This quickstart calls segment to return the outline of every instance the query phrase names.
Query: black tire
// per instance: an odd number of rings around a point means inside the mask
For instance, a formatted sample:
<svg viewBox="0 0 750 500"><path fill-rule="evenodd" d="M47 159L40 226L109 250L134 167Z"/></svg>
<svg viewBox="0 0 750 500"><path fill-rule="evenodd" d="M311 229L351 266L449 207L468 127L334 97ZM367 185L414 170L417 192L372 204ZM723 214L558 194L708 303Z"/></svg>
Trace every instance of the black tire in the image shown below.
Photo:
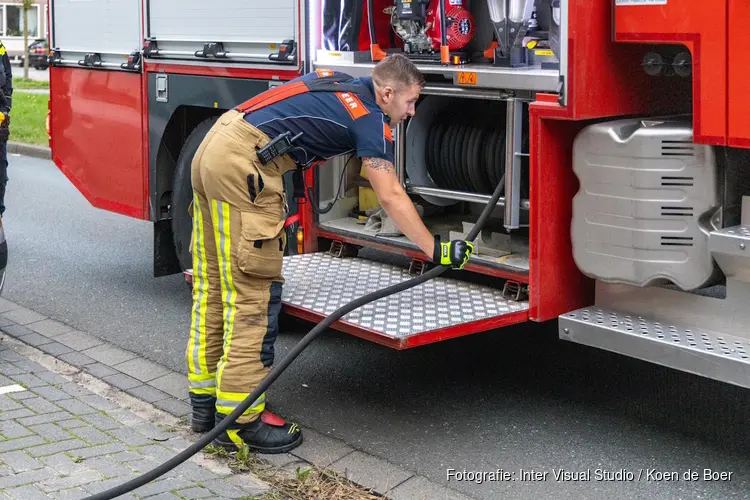
<svg viewBox="0 0 750 500"><path fill-rule="evenodd" d="M188 211L189 206L193 198L191 176L191 164L196 151L212 126L217 122L219 116L207 119L199 124L189 135L182 147L176 163L173 180L172 203L171 209L173 238L175 249L182 271L192 268L192 256L190 252L190 243L192 231L192 219Z"/></svg>

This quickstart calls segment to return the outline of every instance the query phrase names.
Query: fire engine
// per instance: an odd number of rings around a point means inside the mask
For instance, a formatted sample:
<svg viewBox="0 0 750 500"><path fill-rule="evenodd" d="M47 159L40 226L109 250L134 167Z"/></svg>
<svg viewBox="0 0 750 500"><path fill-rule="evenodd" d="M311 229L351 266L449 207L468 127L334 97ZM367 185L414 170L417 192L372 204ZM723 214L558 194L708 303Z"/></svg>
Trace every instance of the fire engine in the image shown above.
<svg viewBox="0 0 750 500"><path fill-rule="evenodd" d="M396 172L432 232L451 239L467 235L497 183L504 183L504 194L476 242L476 253L465 268L356 310L335 323L337 329L401 350L521 322L558 321L560 338L746 387L750 386L750 243L749 94L743 89L750 66L746 51L739 50L750 7L744 0L329 0L89 0L50 0L50 143L54 162L93 206L153 223L154 276L190 272L190 162L201 140L221 113L269 88L316 69L338 70L355 77L368 75L374 64L395 51L411 57L427 79L415 116L393 130ZM331 159L303 176L311 196L297 207L300 221L288 227L283 304L287 313L316 322L351 299L425 271L428 258L402 235L384 232L386 225L357 157Z"/></svg>

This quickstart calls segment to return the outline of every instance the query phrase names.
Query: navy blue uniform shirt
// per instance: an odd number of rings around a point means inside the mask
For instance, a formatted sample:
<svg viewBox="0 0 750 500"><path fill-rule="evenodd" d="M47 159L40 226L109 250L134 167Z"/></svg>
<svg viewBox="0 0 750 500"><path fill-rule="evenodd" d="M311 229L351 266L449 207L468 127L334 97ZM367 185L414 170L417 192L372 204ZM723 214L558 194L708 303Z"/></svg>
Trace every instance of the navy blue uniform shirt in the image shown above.
<svg viewBox="0 0 750 500"><path fill-rule="evenodd" d="M393 142L389 119L376 104L372 79L368 77L353 79L350 83L362 89L361 93L319 91L300 94L275 103L248 114L244 119L273 138L289 130L293 135L304 134L293 143L304 150L291 153L295 161L302 165L312 161L323 160L343 154L354 153L358 157L375 157L394 162ZM318 78L318 73L312 72L289 82L304 81Z"/></svg>

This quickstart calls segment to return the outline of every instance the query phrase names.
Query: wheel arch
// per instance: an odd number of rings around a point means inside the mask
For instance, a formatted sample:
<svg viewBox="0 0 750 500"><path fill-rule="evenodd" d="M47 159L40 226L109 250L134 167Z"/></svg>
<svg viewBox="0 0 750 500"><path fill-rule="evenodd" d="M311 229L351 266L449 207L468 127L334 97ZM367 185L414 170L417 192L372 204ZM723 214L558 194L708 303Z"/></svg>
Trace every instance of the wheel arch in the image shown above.
<svg viewBox="0 0 750 500"><path fill-rule="evenodd" d="M155 278L182 272L175 247L172 224L175 168L181 151L186 140L199 124L212 117L219 116L236 105L268 89L272 81L268 80L212 76L203 76L155 72L149 72L147 79L148 91L149 189L149 206L150 218L154 225L153 265ZM157 76L167 79L168 94L157 97Z"/></svg>

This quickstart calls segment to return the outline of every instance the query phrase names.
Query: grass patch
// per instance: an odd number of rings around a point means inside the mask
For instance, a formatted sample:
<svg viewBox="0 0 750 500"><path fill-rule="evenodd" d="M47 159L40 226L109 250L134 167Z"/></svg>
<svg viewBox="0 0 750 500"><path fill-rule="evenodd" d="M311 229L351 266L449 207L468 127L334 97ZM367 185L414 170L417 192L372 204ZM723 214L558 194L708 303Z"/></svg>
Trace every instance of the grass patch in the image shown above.
<svg viewBox="0 0 750 500"><path fill-rule="evenodd" d="M311 499L344 500L379 500L383 498L352 483L345 478L332 471L314 467L291 470L276 467L263 462L250 452L246 446L237 452L231 454L221 447L210 445L203 450L207 455L216 459L221 458L228 460L229 467L236 472L250 472L271 486L272 490L261 497L247 497L247 499L260 500L307 500Z"/></svg>
<svg viewBox="0 0 750 500"><path fill-rule="evenodd" d="M10 141L46 146L50 142L46 130L46 117L48 110L49 95L43 94L19 93L13 94L13 104L11 113L10 132Z"/></svg>
<svg viewBox="0 0 750 500"><path fill-rule="evenodd" d="M16 77L14 76L12 81L14 89L49 89L49 81L43 81L28 79L21 77Z"/></svg>

